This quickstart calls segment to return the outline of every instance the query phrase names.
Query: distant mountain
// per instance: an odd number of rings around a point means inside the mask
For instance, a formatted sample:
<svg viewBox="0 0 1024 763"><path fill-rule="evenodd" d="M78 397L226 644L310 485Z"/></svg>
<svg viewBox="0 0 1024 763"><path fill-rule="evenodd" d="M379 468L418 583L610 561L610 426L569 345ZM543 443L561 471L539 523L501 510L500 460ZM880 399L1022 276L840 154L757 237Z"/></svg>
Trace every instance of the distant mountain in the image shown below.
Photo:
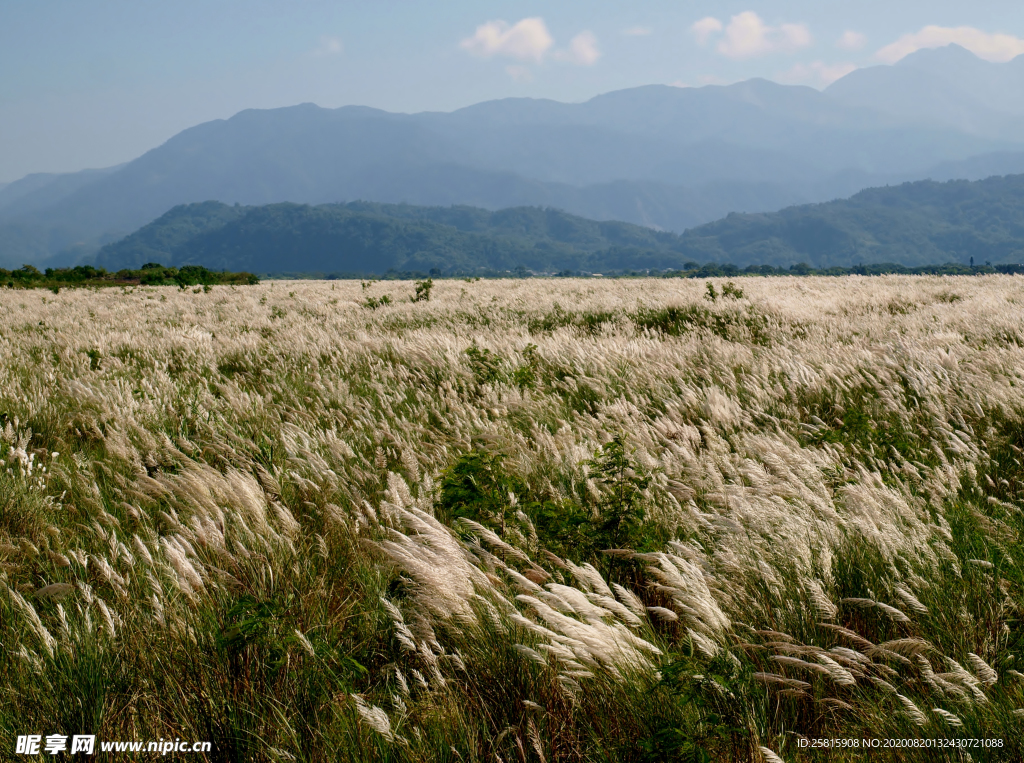
<svg viewBox="0 0 1024 763"><path fill-rule="evenodd" d="M723 219L686 232L678 249L697 261L729 262L741 266L760 263L786 267L802 262L817 268L886 262L914 266L952 262L966 264L974 257L976 264L1024 263L1024 175L1013 175L972 182L958 180L943 183L924 181L861 191L851 198L827 203L798 206L767 214L732 214Z"/></svg>
<svg viewBox="0 0 1024 763"><path fill-rule="evenodd" d="M395 114L364 107L320 108L311 104L272 110L251 110L191 128L128 164L105 171L58 176L31 176L0 190L0 266L15 267L25 262L61 265L79 261L177 205L214 199L228 204L257 205L286 202L317 205L357 199L428 206L469 205L493 210L519 206L549 206L592 219L616 219L678 232L734 212L767 212L789 205L840 198L867 187L931 177L979 162L990 175L1016 170L1015 155L1024 155L1024 132L1014 127L1023 116L995 108L996 98L955 78L956 67L932 50L930 59L918 53L896 66L853 73L824 92L760 80L698 88L648 86L613 92L576 104L530 99L509 99L482 103L450 113ZM992 65L973 58L970 69L1013 83L1018 64Z"/></svg>
<svg viewBox="0 0 1024 763"><path fill-rule="evenodd" d="M937 75L963 92L969 93L976 99L995 111L1012 114L1024 115L1024 56L1019 56L1006 63L996 63L983 60L961 46L953 44L941 48L923 49L907 56L897 63L895 67L911 67Z"/></svg>
<svg viewBox="0 0 1024 763"><path fill-rule="evenodd" d="M593 217L615 217L678 231L732 211L766 211L796 202L832 198L899 173L925 172L933 164L992 152L1007 145L946 129L910 128L892 117L848 107L812 89L752 81L733 86L690 89L653 86L607 94L580 105L517 99L482 104L448 114L398 115L361 107L329 110L307 105L285 109L242 112L231 119L203 124L180 133L161 147L79 189L8 220L22 225L22 239L34 229L38 240L95 242L133 229L172 206L211 198L230 203L261 204L284 201L319 203L358 198L422 204L469 204L492 208L528 204L551 205ZM0 253L9 259L21 254L0 231ZM845 181L859 175L855 188Z"/></svg>
<svg viewBox="0 0 1024 763"><path fill-rule="evenodd" d="M0 267L14 267L23 263L41 263L61 251L67 252L66 260L72 260L115 237L97 232L87 225L83 234L82 227L46 211L77 191L88 187L107 175L117 171L117 167L63 174L36 173L0 187Z"/></svg>
<svg viewBox="0 0 1024 763"><path fill-rule="evenodd" d="M985 154L958 161L941 163L930 169L927 180L943 181L961 179L975 181L995 176L1020 174L1024 173L1024 152L999 152L991 154Z"/></svg>
<svg viewBox="0 0 1024 763"><path fill-rule="evenodd" d="M906 57L893 66L878 66L855 70L828 87L824 92L838 103L850 108L871 109L899 119L924 125L941 125L971 134L996 139L1019 140L1024 133L1024 55L1004 64L986 62L957 44L941 48L920 50Z"/></svg>
<svg viewBox="0 0 1024 763"><path fill-rule="evenodd" d="M121 165L109 168L84 170L79 172L63 174L45 173L32 174L12 183L0 185L0 220L15 218L41 210L92 184L103 177L117 171Z"/></svg>
<svg viewBox="0 0 1024 763"><path fill-rule="evenodd" d="M357 203L313 206L288 203L248 207L209 202L176 207L130 236L98 251L95 265L109 269L138 268L150 261L174 266L193 265L263 274L292 273L379 275L392 271L455 273L526 270L611 272L681 268L687 262L788 267L802 262L817 268L886 262L912 266L970 262L999 264L1024 262L1024 174L977 181L919 182L865 190L846 200L792 207L768 214L734 214L678 235L620 222L586 220L555 209L524 207L493 211L463 206L435 207Z"/></svg>

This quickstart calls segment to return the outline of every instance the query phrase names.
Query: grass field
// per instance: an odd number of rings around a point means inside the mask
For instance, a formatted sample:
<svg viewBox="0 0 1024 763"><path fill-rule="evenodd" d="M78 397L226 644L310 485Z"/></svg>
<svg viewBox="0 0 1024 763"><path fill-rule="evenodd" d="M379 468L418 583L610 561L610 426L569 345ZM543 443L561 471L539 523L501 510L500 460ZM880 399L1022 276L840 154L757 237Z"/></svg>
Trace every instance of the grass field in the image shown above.
<svg viewBox="0 0 1024 763"><path fill-rule="evenodd" d="M416 303L412 282L272 282L244 288L0 291L0 757L11 756L16 735L88 733L107 739L183 739L212 741L213 752L179 759L231 761L597 761L1024 760L1024 543L1024 276L742 279L738 288L720 281L643 280L443 281ZM814 749L803 741L826 739L912 740L897 748Z"/></svg>

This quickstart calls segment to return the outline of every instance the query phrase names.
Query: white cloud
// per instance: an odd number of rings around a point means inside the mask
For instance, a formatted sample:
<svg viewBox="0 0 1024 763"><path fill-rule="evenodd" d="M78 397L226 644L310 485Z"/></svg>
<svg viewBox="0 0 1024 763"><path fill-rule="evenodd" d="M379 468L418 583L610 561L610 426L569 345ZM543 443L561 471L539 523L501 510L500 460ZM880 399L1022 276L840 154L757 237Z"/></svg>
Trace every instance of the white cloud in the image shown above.
<svg viewBox="0 0 1024 763"><path fill-rule="evenodd" d="M649 27L641 26L635 26L623 30L622 34L626 36L635 36L633 37L647 36L651 34L653 30Z"/></svg>
<svg viewBox="0 0 1024 763"><path fill-rule="evenodd" d="M694 23L691 27L691 31L695 36L699 45L704 45L712 35L716 34L722 31L724 27L721 21L713 17L708 16Z"/></svg>
<svg viewBox="0 0 1024 763"><path fill-rule="evenodd" d="M844 50L853 51L860 50L865 46L867 39L864 34L851 30L846 30L836 42L836 47Z"/></svg>
<svg viewBox="0 0 1024 763"><path fill-rule="evenodd" d="M540 62L553 44L553 39L541 17L524 18L511 27L503 20L490 21L477 27L473 36L460 41L460 47L474 55L486 58L498 55L525 61Z"/></svg>
<svg viewBox="0 0 1024 763"><path fill-rule="evenodd" d="M725 29L725 37L717 45L718 52L730 58L741 59L777 52L791 52L811 44L811 34L806 24L782 24L777 27L768 26L754 11L747 11L731 17L729 25Z"/></svg>
<svg viewBox="0 0 1024 763"><path fill-rule="evenodd" d="M594 34L588 30L584 30L571 39L567 50L560 50L555 53L555 59L581 65L593 65L601 55L597 45L597 40Z"/></svg>
<svg viewBox="0 0 1024 763"><path fill-rule="evenodd" d="M778 77L780 82L795 84L810 84L825 87L858 68L855 64L847 62L832 64L827 64L821 61L815 61L808 64L799 63Z"/></svg>
<svg viewBox="0 0 1024 763"><path fill-rule="evenodd" d="M342 41L335 37L322 36L320 40L320 45L313 51L313 55L322 57L339 55L344 52L344 47Z"/></svg>
<svg viewBox="0 0 1024 763"><path fill-rule="evenodd" d="M1005 62L1024 53L1024 40L1008 34L990 34L971 27L960 27L954 28L929 25L915 33L907 34L876 52L875 57L887 63L893 63L920 49L941 47L955 43L971 51L981 58L996 62Z"/></svg>

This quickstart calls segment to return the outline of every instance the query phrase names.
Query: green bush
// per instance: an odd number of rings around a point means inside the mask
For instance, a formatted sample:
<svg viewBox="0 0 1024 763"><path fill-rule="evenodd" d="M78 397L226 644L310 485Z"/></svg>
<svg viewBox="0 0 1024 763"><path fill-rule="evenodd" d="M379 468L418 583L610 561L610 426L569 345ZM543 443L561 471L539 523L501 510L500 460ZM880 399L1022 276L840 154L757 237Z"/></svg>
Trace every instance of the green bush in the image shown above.
<svg viewBox="0 0 1024 763"><path fill-rule="evenodd" d="M434 284L432 277L424 280L416 281L415 286L415 294L411 301L415 303L423 301L429 301L431 292L433 288Z"/></svg>
<svg viewBox="0 0 1024 763"><path fill-rule="evenodd" d="M497 355L487 348L479 348L475 343L464 352L469 357L469 364L476 382L481 385L497 383L503 379L504 375L501 368L501 360Z"/></svg>

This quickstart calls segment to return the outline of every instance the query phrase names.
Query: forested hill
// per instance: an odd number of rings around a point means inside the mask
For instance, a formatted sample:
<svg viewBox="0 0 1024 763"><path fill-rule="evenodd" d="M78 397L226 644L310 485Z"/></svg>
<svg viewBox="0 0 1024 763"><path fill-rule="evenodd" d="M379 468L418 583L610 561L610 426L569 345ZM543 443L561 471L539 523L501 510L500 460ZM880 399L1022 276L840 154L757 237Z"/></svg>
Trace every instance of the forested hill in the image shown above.
<svg viewBox="0 0 1024 763"><path fill-rule="evenodd" d="M124 239L101 249L94 264L113 270L155 262L260 273L383 274L389 272L464 274L486 271L607 272L678 269L693 261L786 267L801 263L820 268L887 262L910 266L968 262L1000 264L1024 262L1024 174L976 181L920 182L865 190L848 199L789 208L770 214L735 214L677 235L619 222L597 222L552 209L517 207L494 212L471 207L423 207L360 202L314 206L285 203L250 207L209 202L179 206Z"/></svg>
<svg viewBox="0 0 1024 763"><path fill-rule="evenodd" d="M107 268L138 267L150 261L179 265L199 263L209 268L235 270L235 265L244 261L251 272L369 275L391 271L417 273L471 273L481 271L592 269L595 263L605 262L618 271L634 266L661 269L676 266L679 236L627 223L593 221L552 209L521 207L494 212L472 207L423 207L359 202L313 206L286 203L249 207L208 202L179 206L124 239L100 249L95 265Z"/></svg>
<svg viewBox="0 0 1024 763"><path fill-rule="evenodd" d="M953 262L967 264L972 256L977 264L1024 263L1024 175L1006 175L978 181L917 182L864 190L849 198L820 204L794 206L770 214L731 214L725 218L687 231L682 237L681 249L688 258L701 261L730 262L740 266L755 264L787 265L803 262L818 268L887 262L916 266Z"/></svg>

